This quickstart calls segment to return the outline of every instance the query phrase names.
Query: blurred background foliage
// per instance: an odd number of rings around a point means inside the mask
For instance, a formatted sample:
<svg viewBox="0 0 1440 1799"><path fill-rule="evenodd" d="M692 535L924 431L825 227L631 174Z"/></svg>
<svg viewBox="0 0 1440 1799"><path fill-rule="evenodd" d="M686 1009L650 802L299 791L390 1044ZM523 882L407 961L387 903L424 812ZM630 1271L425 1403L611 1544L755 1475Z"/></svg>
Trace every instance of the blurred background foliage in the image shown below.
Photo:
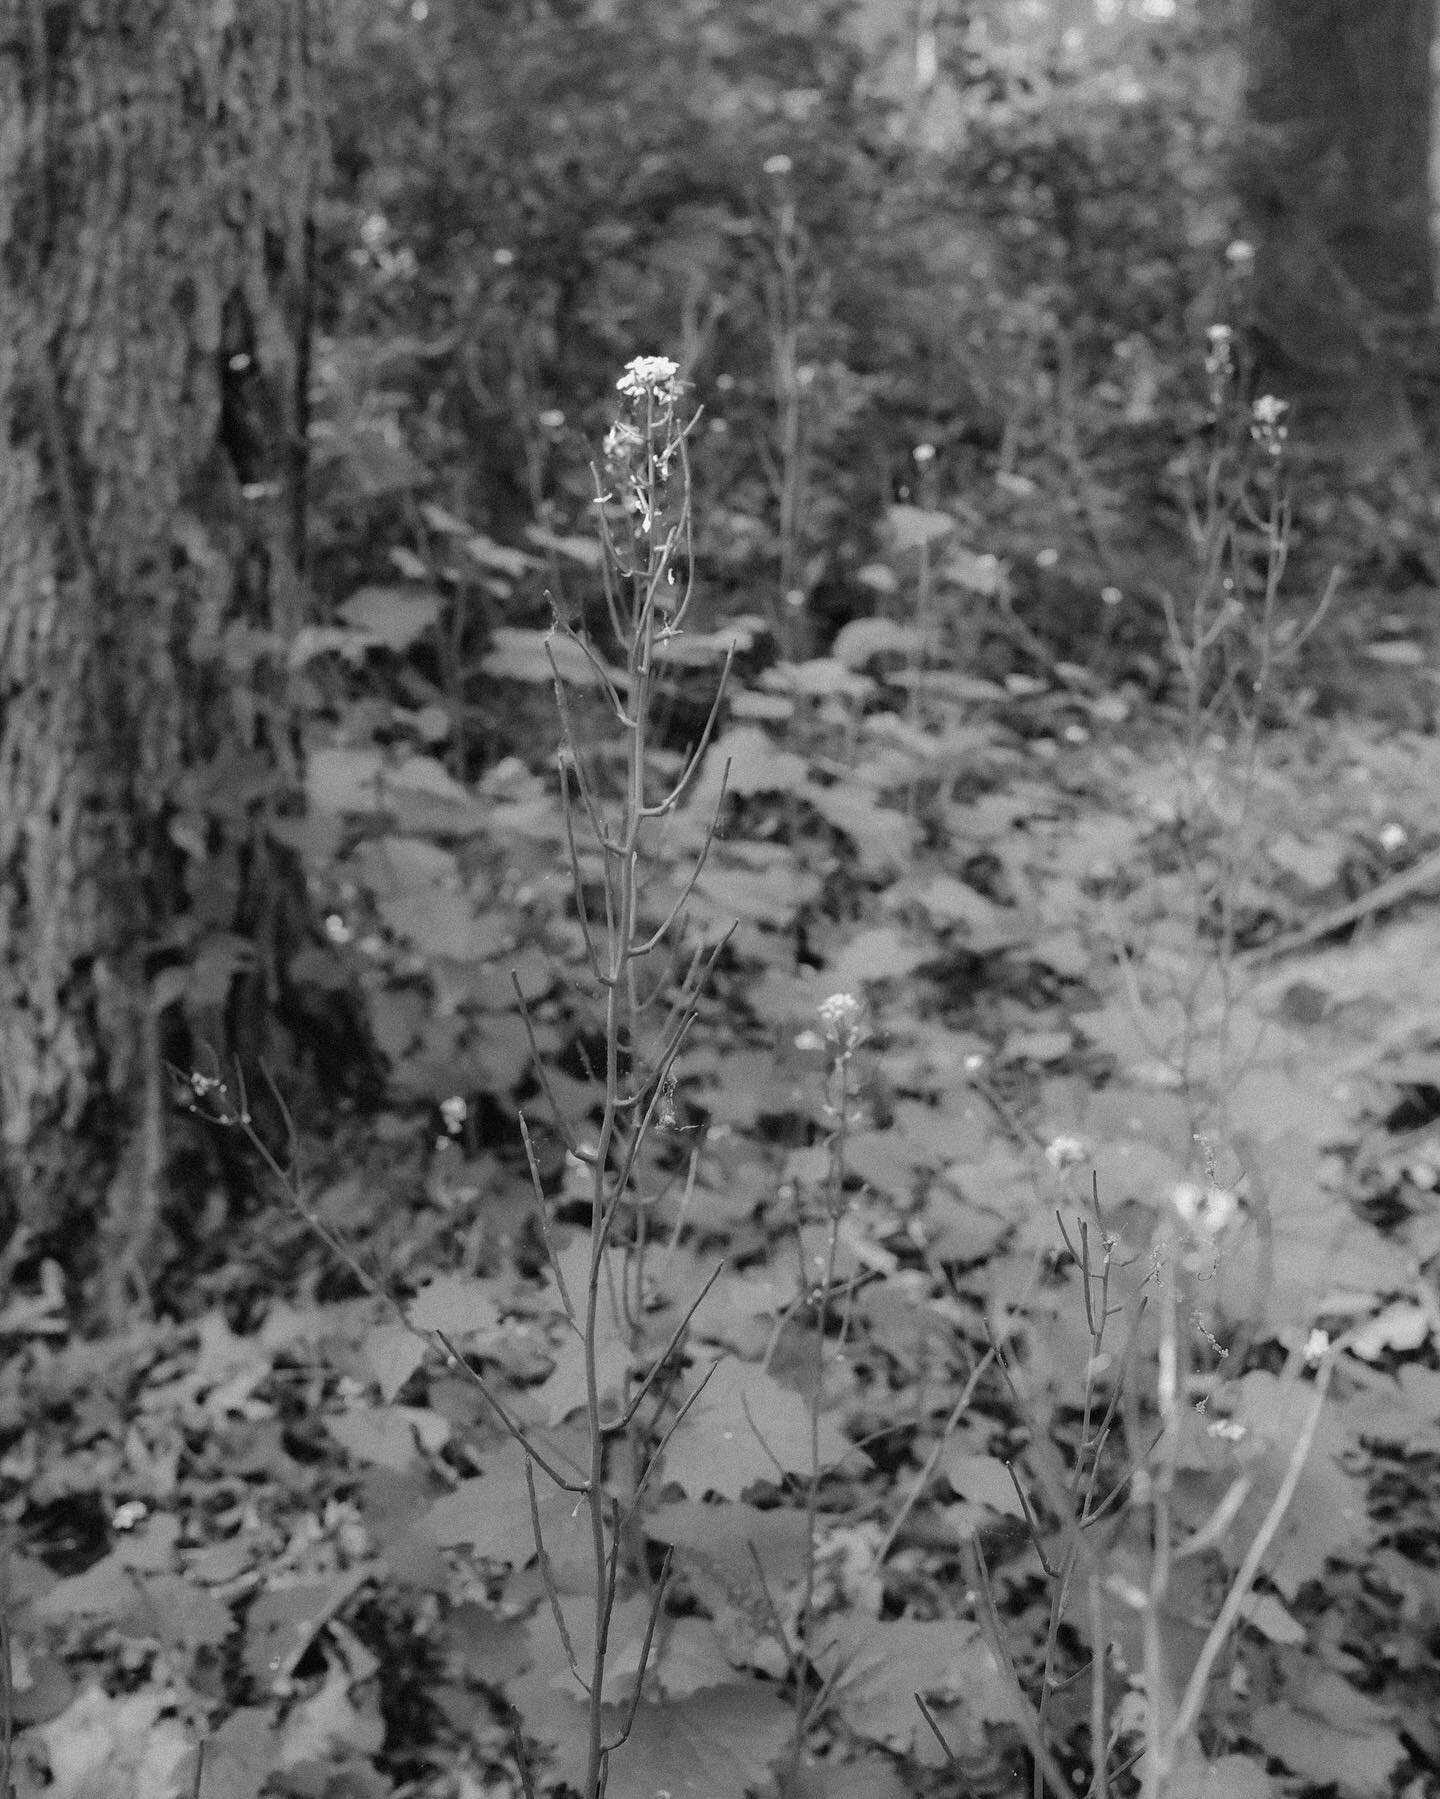
<svg viewBox="0 0 1440 1799"><path fill-rule="evenodd" d="M1095 596L1155 563L1164 468L1201 420L1203 327L1227 312L1224 249L1239 228L1231 178L1243 60L1241 7L1232 0L971 6L627 0L586 5L350 4L341 13L323 296L313 575L337 596L404 549L459 583L425 502L503 545L584 528L591 448L604 431L614 373L634 353L676 358L706 414L693 448L701 563L721 611L761 612L791 648L821 649L838 625L876 609L866 572L895 501L968 504L990 554L1026 553L1027 581L1048 587L1063 640L1110 628ZM516 598L502 568L480 569L472 555L451 647L463 666ZM537 583L522 583L519 610L538 600ZM934 447L918 478L914 450Z"/></svg>

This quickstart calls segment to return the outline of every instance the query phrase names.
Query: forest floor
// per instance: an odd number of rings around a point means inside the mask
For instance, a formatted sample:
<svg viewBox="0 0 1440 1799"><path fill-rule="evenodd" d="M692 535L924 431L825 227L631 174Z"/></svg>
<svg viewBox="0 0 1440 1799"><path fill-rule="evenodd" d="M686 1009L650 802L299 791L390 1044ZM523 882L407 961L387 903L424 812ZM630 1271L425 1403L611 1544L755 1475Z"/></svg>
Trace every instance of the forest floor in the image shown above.
<svg viewBox="0 0 1440 1799"><path fill-rule="evenodd" d="M641 1666L645 1685L610 1793L743 1799L785 1765L790 1795L1010 1794L1029 1787L1024 1741L977 1607L968 1543L983 1543L997 1615L1026 1690L1050 1658L1045 1723L1066 1765L1092 1767L1094 1643L1101 1632L1112 1792L1135 1789L1148 1655L1183 1689L1287 1474L1294 1488L1219 1656L1180 1795L1440 1793L1440 1304L1440 740L1426 623L1391 600L1353 609L1320 683L1342 666L1355 703L1222 727L1202 709L1148 704L1069 665L1031 676L963 674L903 625L859 620L821 657L741 672L696 781L656 849L656 894L676 894L708 841L689 914L703 940L731 930L637 1173L646 1198L600 1325L599 1375L615 1395L663 1352L676 1371L649 1424L664 1453L634 1522L610 1633L616 1717ZM385 1102L307 1143L295 1198L255 1160L250 1213L177 1266L157 1316L94 1339L74 1335L58 1270L42 1264L0 1310L5 1494L12 1776L20 1799L220 1799L515 1795L512 1707L542 1785L576 1775L586 1715L553 1614L585 1586L573 1500L526 1486L523 1460L475 1383L416 1339L444 1332L551 1455L579 1455L586 1375L564 1295L589 1253L584 1183L530 1067L535 1048L571 1131L594 1119L593 1040L551 774L510 757L469 788L414 743L313 745L311 815L330 824L333 943L354 958L392 1079ZM1054 1602L1055 1509L1087 1456L1114 1504L1096 1579ZM1157 1596L1145 1469L1166 1420L1175 1424L1170 1517L1190 1544ZM493 671L539 719L549 689L537 633L499 634ZM743 623L689 638L673 704L710 680ZM1109 1342L1088 1324L1080 1220L1111 1266ZM841 1057L819 1008L840 993L863 1002L863 1038ZM674 1548L673 1598L646 1655L648 1574ZM514 1115L523 1104L552 1218L548 1258ZM838 1202L831 1078L843 1059L849 1085ZM315 1222L385 1288L368 1294ZM1115 1393L1114 1429L1096 1441L1096 1398ZM708 837L727 766L725 828Z"/></svg>

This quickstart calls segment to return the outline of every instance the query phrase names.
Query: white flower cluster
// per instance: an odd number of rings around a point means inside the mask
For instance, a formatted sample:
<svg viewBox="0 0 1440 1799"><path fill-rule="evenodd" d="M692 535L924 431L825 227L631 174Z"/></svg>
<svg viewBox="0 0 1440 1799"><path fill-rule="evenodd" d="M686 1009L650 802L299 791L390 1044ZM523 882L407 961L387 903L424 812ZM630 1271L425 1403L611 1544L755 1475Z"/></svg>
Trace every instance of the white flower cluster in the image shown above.
<svg viewBox="0 0 1440 1799"><path fill-rule="evenodd" d="M1229 325L1218 323L1208 327L1205 369L1208 378L1211 407L1218 411L1224 399L1225 391L1235 374L1234 332Z"/></svg>
<svg viewBox="0 0 1440 1799"><path fill-rule="evenodd" d="M678 395L678 365L668 358L661 356L641 356L631 360L616 383L617 389L628 398L638 400L653 396L672 404Z"/></svg>
<svg viewBox="0 0 1440 1799"><path fill-rule="evenodd" d="M641 356L630 360L615 386L629 404L626 411L608 430L603 447L606 472L615 496L633 517L639 534L649 534L654 524L660 489L664 488L673 461L680 448L682 434L677 417L678 400L684 384L678 379L678 365L664 356Z"/></svg>
<svg viewBox="0 0 1440 1799"><path fill-rule="evenodd" d="M1278 459L1283 452L1288 433L1285 421L1289 409L1286 402L1272 395L1264 395L1255 400L1252 407L1251 436L1270 457Z"/></svg>
<svg viewBox="0 0 1440 1799"><path fill-rule="evenodd" d="M1239 1213L1239 1198L1233 1190L1212 1182L1203 1187L1196 1182L1183 1180L1175 1186L1170 1195L1172 1204L1184 1223L1197 1234L1213 1241Z"/></svg>
<svg viewBox="0 0 1440 1799"><path fill-rule="evenodd" d="M837 993L822 1001L818 1009L827 1042L845 1054L852 1052L864 1039L863 1004L849 993Z"/></svg>

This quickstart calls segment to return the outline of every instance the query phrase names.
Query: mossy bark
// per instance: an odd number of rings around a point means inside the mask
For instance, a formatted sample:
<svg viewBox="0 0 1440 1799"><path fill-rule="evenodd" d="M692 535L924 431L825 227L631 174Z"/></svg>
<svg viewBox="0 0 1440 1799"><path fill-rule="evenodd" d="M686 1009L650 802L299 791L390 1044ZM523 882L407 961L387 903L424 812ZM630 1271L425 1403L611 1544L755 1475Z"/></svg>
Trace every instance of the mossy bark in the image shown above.
<svg viewBox="0 0 1440 1799"><path fill-rule="evenodd" d="M0 1171L8 1216L43 1231L78 1218L101 1219L131 1249L153 1216L163 1118L155 978L212 932L235 928L243 898L203 866L212 848L248 864L264 839L264 805L287 779L282 648L298 611L303 514L305 354L313 200L323 149L317 123L310 0L0 0Z"/></svg>

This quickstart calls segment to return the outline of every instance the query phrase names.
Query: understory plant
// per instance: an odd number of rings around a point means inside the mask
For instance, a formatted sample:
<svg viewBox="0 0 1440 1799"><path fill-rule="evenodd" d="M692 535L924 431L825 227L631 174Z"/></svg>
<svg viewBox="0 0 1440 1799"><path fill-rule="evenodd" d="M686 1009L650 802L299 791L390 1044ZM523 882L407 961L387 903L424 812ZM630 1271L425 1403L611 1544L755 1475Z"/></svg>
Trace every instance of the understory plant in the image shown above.
<svg viewBox="0 0 1440 1799"><path fill-rule="evenodd" d="M1256 879L1257 821L1267 714L1279 704L1278 675L1325 616L1334 582L1304 622L1285 620L1279 601L1291 543L1284 404L1270 395L1248 401L1238 335L1223 323L1208 333L1208 434L1192 464L1189 522L1198 573L1186 604L1164 597L1183 710L1177 838L1190 909L1179 936L1136 952L1123 938L1116 944L1138 1038L1184 1103L1192 1124L1187 1165L1149 1235L1131 1236L1107 1214L1094 1172L1077 1216L1055 1215L1085 1311L1083 1394L1067 1459L1056 1447L1053 1422L1004 1343L992 1345L1027 1437L1030 1490L1015 1488L1051 1597L1034 1696L1015 1668L978 1538L962 1552L981 1630L1011 1686L1016 1720L1032 1753L1034 1797L1075 1791L1060 1765L1067 1739L1051 1725L1063 1686L1059 1635L1071 1612L1089 1646L1089 1799L1104 1799L1132 1768L1144 1799L1175 1799L1196 1789L1207 1762L1203 1728L1213 1676L1254 1604L1253 1587L1289 1515L1319 1428L1342 1340L1292 1326L1275 1406L1288 1422L1268 1433L1226 1405L1259 1314L1222 1345L1208 1292L1227 1257L1257 1255L1263 1293L1270 1242L1262 1182L1256 1182L1244 1215L1244 1170L1218 1165L1227 1102L1255 1047L1235 1026L1243 900ZM1090 1158L1084 1143L1064 1138L1051 1145L1052 1165L1079 1171ZM1238 243L1229 254L1235 299L1243 297L1249 247ZM1132 1656L1112 1662L1119 1618ZM1196 1603L1207 1607L1198 1650L1185 1639L1197 1625Z"/></svg>
<svg viewBox="0 0 1440 1799"><path fill-rule="evenodd" d="M664 357L631 362L597 481L604 586L590 613L556 614L547 645L560 726L559 803L571 891L583 1081L558 1081L546 1060L541 1010L515 985L547 1117L520 1115L537 1227L564 1320L560 1360L583 1395L577 1433L546 1432L462 1348L463 1325L393 1298L308 1203L293 1162L265 1150L239 1097L211 1076L190 1077L196 1104L248 1134L303 1216L406 1330L477 1388L522 1457L535 1567L572 1691L584 1721L584 1751L569 1783L587 1799L602 1799L635 1728L649 1671L664 1649L671 1552L653 1561L645 1524L680 1433L711 1379L690 1342L695 1314L719 1271L655 1325L652 1251L678 1243L698 1181L676 1102L678 1064L724 941L689 942L686 920L726 802L727 778L706 782L703 808L689 791L714 737L729 660L702 726L681 756L659 742L658 701L692 604L690 485L681 382ZM1088 1732L1088 1796L1106 1799L1133 1767L1146 1799L1183 1799L1204 1751L1207 1694L1297 1492L1340 1345L1292 1340L1284 1394L1319 1369L1301 1419L1279 1451L1236 1451L1244 1429L1207 1410L1226 1353L1205 1321L1204 1285L1234 1245L1234 1197L1207 1151L1205 1177L1153 1239L1136 1244L1110 1215L1095 1184L1073 1221L1056 1213L1084 1318L1083 1396L1067 1442L1024 1372L1023 1315L990 1318L991 1344L965 1380L929 1457L889 1524L857 1526L833 1505L831 1478L855 1450L825 1417L840 1386L855 1294L841 1256L853 1178L847 1162L857 1112L857 1057L867 1032L861 1002L837 992L820 1008L827 1077L815 1205L796 1214L802 1258L798 1296L778 1321L767 1366L785 1338L784 1373L808 1406L808 1449L781 1463L742 1401L744 1416L800 1520L798 1579L775 1592L752 1546L763 1602L758 1630L776 1652L754 1660L788 1692L789 1740L780 1789L807 1794L827 1722L843 1732L848 1649L828 1614L844 1597L829 1579L831 1550L852 1549L879 1594L881 1568L987 1374L997 1370L1027 1443L1010 1476L1050 1597L1034 1672L1012 1651L984 1549L972 1530L959 1555L978 1631L1032 1762L1035 1799L1075 1791L1063 1770ZM1195 1657L1174 1631L1176 1574L1200 1563L1239 1527L1245 1532ZM1177 1489L1193 1470L1197 1434L1213 1444L1226 1480L1204 1518L1176 1504ZM513 1738L518 1780L532 1799L545 1781L517 1711ZM564 1511L581 1521L582 1552L555 1546ZM695 844L693 859L677 874L667 832ZM647 1621L617 1649L617 1607ZM1133 1652L1123 1665L1110 1654L1122 1614ZM1090 1642L1089 1666L1068 1667L1073 1632ZM1069 1683L1088 1678L1088 1706L1078 1714ZM1268 539L1283 568L1283 513ZM1197 657L1221 641L1201 621ZM919 1694L921 1709L948 1753L944 1729ZM1204 669L1182 663L1198 695Z"/></svg>
<svg viewBox="0 0 1440 1799"><path fill-rule="evenodd" d="M1198 1130L1214 1125L1213 1110L1243 1074L1248 1044L1234 1035L1235 1005L1246 899L1257 886L1262 836L1270 822L1261 813L1266 732L1285 709L1284 675L1326 616L1338 587L1335 574L1306 618L1287 616L1281 601L1292 541L1286 402L1271 394L1249 398L1251 379L1243 332L1222 320L1206 332L1206 425L1188 458L1182 496L1196 573L1185 597L1161 593L1182 712L1174 831L1188 909L1182 942L1143 956L1143 970L1120 943L1120 964L1154 1050L1193 1101ZM1244 319L1253 251L1238 241L1228 251L1230 310Z"/></svg>
<svg viewBox="0 0 1440 1799"><path fill-rule="evenodd" d="M534 1546L548 1605L587 1718L582 1799L601 1799L634 1722L665 1597L670 1557L651 1579L636 1519L667 1444L705 1388L704 1374L680 1398L682 1346L718 1267L659 1345L646 1332L646 1256L657 1195L643 1186L657 1171L652 1139L675 1124L675 1067L724 939L687 947L685 912L725 802L725 780L688 876L666 891L659 884L672 870L655 855L657 838L676 812L709 746L730 667L725 663L706 724L679 767L657 776L653 713L666 653L683 631L693 596L687 430L677 366L664 357L639 357L621 376L619 413L606 441L595 501L604 553L604 609L596 621L556 615L547 641L560 724L558 778L575 912L590 989L599 1062L588 1070L595 1107L584 1119L568 1114L545 1067L525 993L515 984L540 1083L568 1172L559 1197L589 1217L582 1255L568 1254L529 1117L519 1117L538 1223L583 1381L582 1454L557 1449L521 1420L460 1346L460 1330L418 1320L316 1211L305 1195L294 1152L277 1156L254 1128L245 1095L214 1074L192 1073L187 1083L194 1108L245 1135L305 1220L409 1334L475 1385L524 1456ZM542 1518L539 1481L572 1498L587 1521L589 1570L584 1593L556 1571ZM648 1586L649 1615L637 1666L625 1670L629 1698L618 1705L610 1635L618 1595ZM517 1713L513 1745L524 1791L533 1799L538 1783Z"/></svg>
<svg viewBox="0 0 1440 1799"><path fill-rule="evenodd" d="M1060 1634L1072 1613L1089 1644L1087 1725L1090 1771L1082 1789L1089 1799L1105 1799L1133 1768L1143 1799L1176 1799L1195 1790L1207 1762L1200 1738L1213 1676L1253 1605L1253 1588L1289 1514L1317 1433L1338 1355L1346 1345L1316 1332L1294 1336L1278 1391L1288 1398L1309 1369L1315 1378L1286 1443L1251 1442L1251 1427L1207 1409L1218 1382L1196 1368L1191 1345L1198 1335L1223 1359L1224 1351L1203 1322L1200 1291L1224 1249L1229 1197L1213 1181L1200 1206L1178 1214L1146 1258L1128 1257L1093 1180L1089 1214L1055 1219L1079 1279L1088 1350L1080 1416L1067 1467L1042 1409L1004 1348L993 1345L1014 1409L1029 1437L1026 1463L1033 1490L1010 1472L1049 1593L1048 1620L1033 1696L1016 1668L978 1536L964 1544L961 1557L984 1639L1011 1688L1014 1719L1032 1755L1034 1799L1074 1793L1062 1766L1068 1734L1053 1727L1055 1706L1072 1678L1060 1666ZM1242 1515L1250 1527L1196 1651L1187 1640L1199 1620L1183 1611L1200 1590L1190 1585L1178 1600L1177 1579L1224 1543ZM1197 1440L1209 1439L1224 1474L1218 1498L1197 1524L1176 1506L1178 1483L1197 1468ZM1130 1616L1126 1636L1140 1644L1138 1665L1112 1659L1117 1614Z"/></svg>
<svg viewBox="0 0 1440 1799"><path fill-rule="evenodd" d="M589 1722L583 1799L602 1799L612 1756L625 1742L640 1699L653 1634L664 1602L669 1557L656 1580L627 1721L614 1731L607 1726L605 1696L610 1624L635 1515L668 1439L703 1390L702 1380L659 1428L676 1381L675 1357L704 1291L695 1298L658 1354L648 1354L644 1339L644 1259L651 1205L636 1181L652 1131L674 1122L675 1065L724 939L692 952L677 981L666 974L682 963L685 910L725 801L723 780L709 831L679 892L658 910L645 882L658 832L677 809L707 749L725 687L723 673L704 730L679 769L657 792L649 737L663 654L683 630L694 592L686 436L677 366L661 356L633 359L619 383L622 409L606 440L603 484L597 498L604 548L605 623L618 665L606 661L603 636L557 618L550 649L562 730L560 785L576 911L601 1012L600 1112L592 1137L567 1115L550 1088L537 1045L534 1060L569 1157L582 1171L590 1218L584 1294L570 1294L548 1222L549 1204L527 1126L522 1119L536 1205L571 1329L582 1341L588 1466L578 1479L544 1458L522 1430L537 1552L557 1630L569 1651L571 1638L534 1498L533 1463L565 1492L576 1494L588 1514L591 1555L591 1650L587 1668L571 1653L571 1673L585 1693ZM604 1305L618 1305L632 1351L615 1409L607 1405L601 1359ZM595 743L580 723L570 690L578 677L616 729L613 744ZM640 1409L654 1395L651 1433L637 1430ZM629 1442L628 1471L613 1466L614 1452ZM535 1787L522 1763L527 1794Z"/></svg>

